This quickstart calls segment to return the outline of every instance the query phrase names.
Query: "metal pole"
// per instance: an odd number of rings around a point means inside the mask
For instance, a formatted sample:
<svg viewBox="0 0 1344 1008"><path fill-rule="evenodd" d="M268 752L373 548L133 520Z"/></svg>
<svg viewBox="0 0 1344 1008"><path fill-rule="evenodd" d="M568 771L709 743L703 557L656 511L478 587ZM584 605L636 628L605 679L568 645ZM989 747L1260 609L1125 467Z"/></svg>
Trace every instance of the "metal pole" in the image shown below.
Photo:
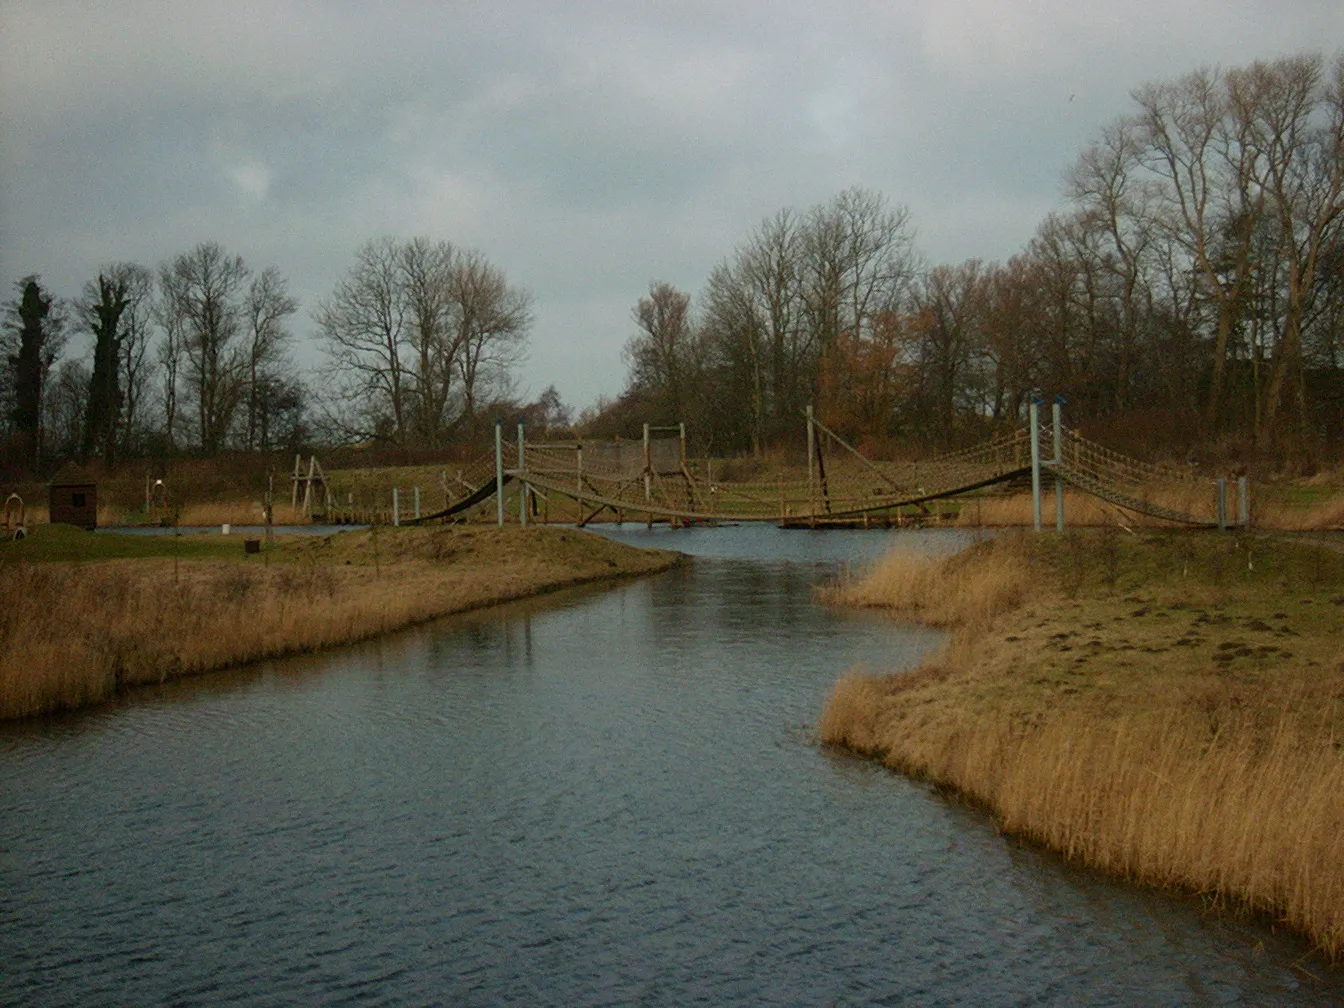
<svg viewBox="0 0 1344 1008"><path fill-rule="evenodd" d="M1064 486L1062 478L1059 474L1059 468L1062 463L1062 431L1061 404L1057 397L1052 407L1053 440L1055 475L1056 518L1056 531L1062 533L1065 529L1064 500Z"/></svg>
<svg viewBox="0 0 1344 1008"><path fill-rule="evenodd" d="M392 523L394 527L398 527L400 523L400 512L399 487L394 487L392 491Z"/></svg>
<svg viewBox="0 0 1344 1008"><path fill-rule="evenodd" d="M1219 477L1215 480L1217 499L1217 521L1220 532L1225 532L1227 528L1227 480L1223 477Z"/></svg>
<svg viewBox="0 0 1344 1008"><path fill-rule="evenodd" d="M1248 528L1250 527L1249 477L1243 475L1238 478L1238 519L1241 526Z"/></svg>
<svg viewBox="0 0 1344 1008"><path fill-rule="evenodd" d="M504 481L503 455L502 448L502 420L497 420L495 431L496 477L497 523L501 528L505 523L505 508L503 495Z"/></svg>
<svg viewBox="0 0 1344 1008"><path fill-rule="evenodd" d="M527 496L528 488L525 476L526 471L525 464L525 441L524 424L519 421L517 430L518 446L518 466L520 478L520 491L519 495L520 507L520 524L526 527L528 517Z"/></svg>
<svg viewBox="0 0 1344 1008"><path fill-rule="evenodd" d="M1034 531L1038 532L1042 530L1040 433L1039 412L1039 403L1034 397L1029 407L1032 490L1033 502L1033 521Z"/></svg>

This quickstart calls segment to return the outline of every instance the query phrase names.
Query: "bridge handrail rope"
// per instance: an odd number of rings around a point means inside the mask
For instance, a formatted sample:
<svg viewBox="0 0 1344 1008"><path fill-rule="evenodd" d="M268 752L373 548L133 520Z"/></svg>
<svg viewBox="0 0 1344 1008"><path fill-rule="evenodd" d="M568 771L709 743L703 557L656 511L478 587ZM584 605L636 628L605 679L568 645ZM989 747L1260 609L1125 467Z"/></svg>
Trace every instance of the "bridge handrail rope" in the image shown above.
<svg viewBox="0 0 1344 1008"><path fill-rule="evenodd" d="M805 480L709 481L706 470L695 473L680 449L680 463L644 449L637 466L619 450L586 452L582 443L523 443L523 458L508 458L505 473L543 491L563 494L596 509L688 520L751 520L827 518L889 511L1021 478L1030 472L1030 435L1026 427L1000 431L982 443L925 459L896 462L871 462L818 422L818 430L856 455L863 466L831 464L821 498L816 497L816 484ZM1063 428L1058 476L1083 491L1120 506L1168 520L1202 524L1208 523L1167 505L1144 499L1161 484L1193 491L1199 484L1189 470L1137 460L1084 438L1075 429ZM495 477L494 455L485 455L465 468L480 485L436 517L463 512L468 498L476 503L488 496ZM1053 450L1045 446L1045 467L1053 465Z"/></svg>
<svg viewBox="0 0 1344 1008"><path fill-rule="evenodd" d="M1191 470L1164 464L1147 462L1122 454L1083 437L1076 430L1065 427L1063 431L1067 456L1071 449L1075 460L1081 456L1090 456L1098 466L1131 482L1142 483L1157 481L1193 484L1197 479Z"/></svg>

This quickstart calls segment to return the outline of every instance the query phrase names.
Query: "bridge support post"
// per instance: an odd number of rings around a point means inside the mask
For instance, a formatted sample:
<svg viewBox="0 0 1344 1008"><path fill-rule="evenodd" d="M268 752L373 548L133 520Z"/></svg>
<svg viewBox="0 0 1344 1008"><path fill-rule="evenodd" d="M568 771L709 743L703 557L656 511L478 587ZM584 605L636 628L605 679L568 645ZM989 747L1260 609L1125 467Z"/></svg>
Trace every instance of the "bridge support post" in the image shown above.
<svg viewBox="0 0 1344 1008"><path fill-rule="evenodd" d="M520 505L520 524L525 527L528 523L528 485L526 479L525 452L525 437L524 424L520 421L517 428L518 448L518 466L520 481L519 501Z"/></svg>
<svg viewBox="0 0 1344 1008"><path fill-rule="evenodd" d="M1215 481L1217 499L1216 503L1218 528L1220 532L1225 532L1228 526L1227 503L1227 479L1219 476Z"/></svg>
<svg viewBox="0 0 1344 1008"><path fill-rule="evenodd" d="M501 528L505 523L505 507L503 494L504 482L502 439L502 420L497 420L495 430L496 479L497 523Z"/></svg>
<svg viewBox="0 0 1344 1008"><path fill-rule="evenodd" d="M1052 405L1053 447L1053 462L1055 469L1055 515L1056 531L1061 534L1065 529L1064 498L1064 484L1059 472L1059 468L1062 464L1062 421L1061 412L1062 404L1059 396Z"/></svg>
<svg viewBox="0 0 1344 1008"><path fill-rule="evenodd" d="M1039 399L1033 396L1029 408L1032 491L1033 503L1033 526L1035 532L1040 532L1042 527L1041 470Z"/></svg>

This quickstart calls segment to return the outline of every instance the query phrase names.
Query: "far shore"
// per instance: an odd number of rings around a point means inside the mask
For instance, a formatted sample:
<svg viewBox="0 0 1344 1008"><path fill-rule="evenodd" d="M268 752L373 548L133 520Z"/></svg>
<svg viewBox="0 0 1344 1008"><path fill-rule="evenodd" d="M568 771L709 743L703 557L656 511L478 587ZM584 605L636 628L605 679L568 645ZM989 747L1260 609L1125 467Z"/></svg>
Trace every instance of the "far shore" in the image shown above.
<svg viewBox="0 0 1344 1008"><path fill-rule="evenodd" d="M269 551L248 555L240 537L213 535L153 536L94 535L65 525L34 526L26 540L0 542L0 719L22 718L99 703L130 687L348 643L440 617L587 583L655 573L681 563L681 553L635 548L576 528L469 525L349 530L330 535L276 536Z"/></svg>

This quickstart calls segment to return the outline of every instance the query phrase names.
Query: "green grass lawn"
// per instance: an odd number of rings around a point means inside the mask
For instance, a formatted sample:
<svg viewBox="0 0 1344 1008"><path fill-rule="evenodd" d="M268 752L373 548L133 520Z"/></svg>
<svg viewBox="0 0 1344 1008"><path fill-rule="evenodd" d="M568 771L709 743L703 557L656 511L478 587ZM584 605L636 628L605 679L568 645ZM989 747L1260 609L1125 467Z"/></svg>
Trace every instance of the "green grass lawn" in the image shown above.
<svg viewBox="0 0 1344 1008"><path fill-rule="evenodd" d="M119 534L112 532L94 533L66 524L40 524L29 527L29 534L21 540L14 540L7 535L0 539L0 562L78 561L178 556L183 559L219 559L260 561L260 555L245 555L242 535L224 536L217 532L152 535Z"/></svg>

